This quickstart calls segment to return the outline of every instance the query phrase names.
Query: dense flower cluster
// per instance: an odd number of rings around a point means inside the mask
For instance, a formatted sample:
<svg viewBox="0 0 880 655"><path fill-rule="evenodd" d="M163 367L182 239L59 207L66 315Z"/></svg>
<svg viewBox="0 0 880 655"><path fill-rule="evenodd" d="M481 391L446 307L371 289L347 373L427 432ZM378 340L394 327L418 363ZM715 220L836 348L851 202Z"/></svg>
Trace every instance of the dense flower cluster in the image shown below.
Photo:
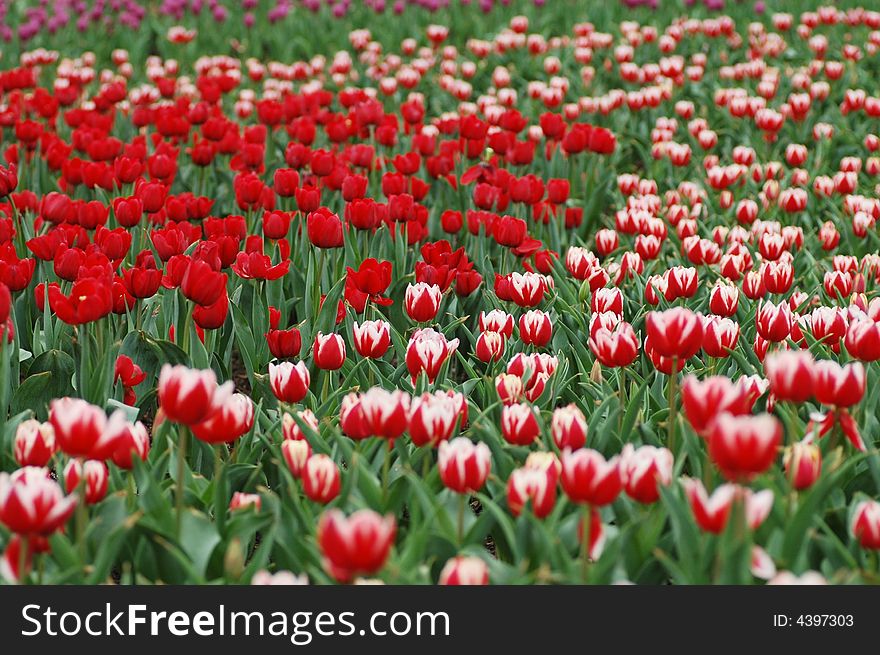
<svg viewBox="0 0 880 655"><path fill-rule="evenodd" d="M282 63L284 56L210 56L188 19L196 4L166 1L159 11L175 21L159 56L128 48L67 58L54 49L25 50L0 71L0 530L0 574L9 582L359 582L467 584L556 582L733 583L804 581L877 582L880 545L878 383L880 352L880 144L873 76L880 46L880 12L829 8L756 18L745 5L705 18L669 18L660 10L647 22L572 23L558 7L495 7L492 34L456 33L439 20L414 33L391 24L347 31L334 56ZM64 22L39 10L18 26L17 45L91 15L74 2ZM139 25L141 4L118 2L119 21ZM219 22L223 2L204 3Z"/></svg>

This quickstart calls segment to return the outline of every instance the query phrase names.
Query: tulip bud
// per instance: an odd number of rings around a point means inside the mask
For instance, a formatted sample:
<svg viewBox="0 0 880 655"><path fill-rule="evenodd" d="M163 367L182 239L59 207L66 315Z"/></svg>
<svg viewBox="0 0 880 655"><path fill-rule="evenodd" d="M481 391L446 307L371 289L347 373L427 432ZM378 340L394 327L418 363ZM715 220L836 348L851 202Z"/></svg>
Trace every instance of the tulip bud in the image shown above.
<svg viewBox="0 0 880 655"><path fill-rule="evenodd" d="M821 452L816 444L804 441L793 443L786 451L783 460L786 475L795 489L802 490L812 486L821 474L822 461Z"/></svg>
<svg viewBox="0 0 880 655"><path fill-rule="evenodd" d="M880 503L873 500L866 500L861 502L856 506L852 516L851 529L852 533L858 540L862 548L876 550L880 550Z"/></svg>
<svg viewBox="0 0 880 655"><path fill-rule="evenodd" d="M104 462L95 460L87 460L82 464L77 460L70 460L64 471L65 490L70 494L77 490L84 475L85 479L84 487L86 503L91 505L100 502L106 495L108 489L109 471Z"/></svg>
<svg viewBox="0 0 880 655"><path fill-rule="evenodd" d="M17 426L14 441L14 455L17 463L21 466L35 466L42 467L47 465L57 449L56 445L54 429L50 423L42 423L35 419L26 419Z"/></svg>
<svg viewBox="0 0 880 655"><path fill-rule="evenodd" d="M561 407L554 410L551 425L551 431L554 442L561 451L567 448L578 449L585 445L587 437L587 421L582 411L574 403L565 407Z"/></svg>
<svg viewBox="0 0 880 655"><path fill-rule="evenodd" d="M294 439L285 439L281 445L282 455L292 475L297 479L301 476L307 462L311 455L311 447L307 441Z"/></svg>
<svg viewBox="0 0 880 655"><path fill-rule="evenodd" d="M332 509L322 514L317 527L317 541L324 558L324 565L328 572L339 582L349 582L358 574L373 575L381 569L388 556L396 534L396 522L392 516L382 516L369 509L359 510L347 517L338 509ZM363 546L369 544L368 549Z"/></svg>
<svg viewBox="0 0 880 655"><path fill-rule="evenodd" d="M465 437L459 437L448 441L441 441L438 452L438 468L443 485L458 493L476 493L484 484L491 469L491 453L488 447L483 443L475 444Z"/></svg>
<svg viewBox="0 0 880 655"><path fill-rule="evenodd" d="M311 500L322 504L327 504L339 495L341 485L339 468L329 456L322 454L313 454L307 460L301 474L304 494Z"/></svg>
<svg viewBox="0 0 880 655"><path fill-rule="evenodd" d="M325 334L317 332L313 346L313 355L314 361L317 367L324 370L335 370L340 369L346 358L346 352L345 343L340 335L334 334Z"/></svg>
<svg viewBox="0 0 880 655"><path fill-rule="evenodd" d="M302 400L307 394L310 383L310 374L304 362L300 361L295 365L290 362L283 362L277 365L273 363L269 363L269 381L273 393L280 401L288 403L296 403Z"/></svg>
<svg viewBox="0 0 880 655"><path fill-rule="evenodd" d="M470 556L458 556L447 561L440 574L438 584L443 585L489 585L489 574L488 567L484 560L478 557Z"/></svg>

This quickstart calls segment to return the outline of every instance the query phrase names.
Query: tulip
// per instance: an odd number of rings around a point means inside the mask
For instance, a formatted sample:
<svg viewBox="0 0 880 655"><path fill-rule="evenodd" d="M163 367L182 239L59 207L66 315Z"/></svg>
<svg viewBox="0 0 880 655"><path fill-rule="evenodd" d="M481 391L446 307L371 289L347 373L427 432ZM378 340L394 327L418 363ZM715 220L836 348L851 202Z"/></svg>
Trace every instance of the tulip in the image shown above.
<svg viewBox="0 0 880 655"><path fill-rule="evenodd" d="M507 405L502 408L501 421L501 428L504 439L510 444L527 446L534 442L540 433L540 429L537 419L537 414L531 405L520 403Z"/></svg>
<svg viewBox="0 0 880 655"><path fill-rule="evenodd" d="M544 518L551 512L556 502L556 476L548 469L525 467L514 469L508 480L507 487L507 502L511 513L518 518L528 502L530 504L533 514L538 518Z"/></svg>
<svg viewBox="0 0 880 655"><path fill-rule="evenodd" d="M83 464L72 458L64 469L64 476L65 488L68 494L72 494L79 487L81 480L85 478L84 488L85 500L87 504L95 504L101 501L106 495L108 487L109 471L104 462L95 460L86 460Z"/></svg>
<svg viewBox="0 0 880 655"><path fill-rule="evenodd" d="M464 397L461 393L453 392L436 391L435 393L425 393L413 399L411 404L408 430L413 443L418 446L430 445L435 447L442 442L450 439L457 425L463 425L466 420L467 412L467 405Z"/></svg>
<svg viewBox="0 0 880 655"><path fill-rule="evenodd" d="M375 359L381 358L387 351L391 344L390 325L387 321L378 320L364 321L361 325L354 321L353 328L353 341L357 352L363 357Z"/></svg>
<svg viewBox="0 0 880 655"><path fill-rule="evenodd" d="M318 368L325 370L338 370L343 364L346 357L346 352L345 343L341 336L336 334L325 334L318 332L315 337L313 348L313 356L315 364Z"/></svg>
<svg viewBox="0 0 880 655"><path fill-rule="evenodd" d="M346 432L360 437L375 436L391 440L398 439L407 428L410 417L410 396L401 390L388 391L379 387L374 387L359 395L350 393L344 400L340 412L340 422ZM349 411L353 406L357 408L356 412Z"/></svg>
<svg viewBox="0 0 880 655"><path fill-rule="evenodd" d="M420 373L424 373L427 377L429 383L433 383L439 374L442 367L447 358L455 352L459 344L459 339L447 340L443 334L430 328L424 328L416 331L410 338L407 348L405 360L414 385Z"/></svg>
<svg viewBox="0 0 880 655"><path fill-rule="evenodd" d="M687 375L682 382L682 405L686 417L697 434L707 438L714 419L723 412L737 415L750 414L754 402L744 387L733 382L725 376L712 376L701 381L692 375Z"/></svg>
<svg viewBox="0 0 880 655"><path fill-rule="evenodd" d="M822 360L813 365L813 388L816 399L822 404L842 408L850 407L860 402L865 392L866 378L864 366L859 362L854 362L842 366L830 360Z"/></svg>
<svg viewBox="0 0 880 655"><path fill-rule="evenodd" d="M562 468L560 479L564 492L573 502L595 506L607 505L616 499L623 486L619 458L614 457L607 461L599 452L589 449L581 448L573 451L569 450L563 451L561 463Z"/></svg>
<svg viewBox="0 0 880 655"><path fill-rule="evenodd" d="M519 331L520 337L524 343L539 347L543 347L548 344L552 336L552 323L548 314L540 310L530 310L521 316L519 323Z"/></svg>
<svg viewBox="0 0 880 655"><path fill-rule="evenodd" d="M620 456L620 470L624 489L629 496L639 502L646 504L656 502L659 498L659 486L669 486L671 481L673 462L673 454L669 449L645 445L636 449L630 444L626 444Z"/></svg>
<svg viewBox="0 0 880 655"><path fill-rule="evenodd" d="M739 291L737 287L731 284L726 284L720 283L715 285L710 292L710 311L714 314L726 317L733 316L737 311L739 295Z"/></svg>
<svg viewBox="0 0 880 655"><path fill-rule="evenodd" d="M438 468L441 480L446 487L458 493L465 494L475 493L483 487L491 469L491 452L485 443L475 444L465 437L458 437L447 441L442 441L439 446L438 453Z"/></svg>
<svg viewBox="0 0 880 655"><path fill-rule="evenodd" d="M797 403L801 403L812 397L814 393L814 373L815 365L812 355L806 351L780 351L767 356L764 362L765 373L769 383L771 391L778 400L785 400Z"/></svg>
<svg viewBox="0 0 880 655"><path fill-rule="evenodd" d="M201 422L191 426L192 434L200 440L210 444L221 444L231 442L250 431L254 424L254 407L251 398L241 393L235 393L222 405L217 407Z"/></svg>
<svg viewBox="0 0 880 655"><path fill-rule="evenodd" d="M338 216L324 207L320 207L308 213L307 220L307 230L309 241L315 246L322 249L338 248L343 246L343 228L342 223ZM297 189L297 202L299 203L302 189ZM301 211L307 211L300 207Z"/></svg>
<svg viewBox="0 0 880 655"><path fill-rule="evenodd" d="M554 410L551 422L551 433L555 444L560 450L581 448L586 444L588 426L586 418L581 410L574 403Z"/></svg>
<svg viewBox="0 0 880 655"><path fill-rule="evenodd" d="M475 348L476 358L485 363L500 360L503 356L506 344L505 336L497 332L485 331L478 336Z"/></svg>
<svg viewBox="0 0 880 655"><path fill-rule="evenodd" d="M880 503L873 500L864 500L856 505L855 509L852 515L851 526L851 531L853 535L859 542L862 548L876 550L880 550Z"/></svg>
<svg viewBox="0 0 880 655"><path fill-rule="evenodd" d="M262 498L257 494L238 492L237 490L233 495L229 504L229 511L239 511L253 508L255 512L259 512L262 505Z"/></svg>
<svg viewBox="0 0 880 655"><path fill-rule="evenodd" d="M132 423L127 420L125 413L121 410L117 410L109 417L106 430L113 445L110 457L118 467L128 470L132 469L135 458L145 462L150 448L150 438L146 428L140 421Z"/></svg>
<svg viewBox="0 0 880 655"><path fill-rule="evenodd" d="M540 274L528 272L524 273L513 272L508 276L509 282L510 299L520 307L533 307L539 304L542 300L547 287L547 283L544 277Z"/></svg>
<svg viewBox="0 0 880 655"><path fill-rule="evenodd" d="M414 284L408 284L404 301L407 314L413 321L421 323L433 320L437 315L442 297L442 291L438 285L421 282Z"/></svg>
<svg viewBox="0 0 880 655"><path fill-rule="evenodd" d="M382 516L369 509L359 510L347 517L339 509L331 509L323 514L318 522L317 533L317 541L324 559L324 567L338 582L349 582L358 574L373 575L381 569L388 557L396 534L396 522L392 516Z"/></svg>
<svg viewBox="0 0 880 655"><path fill-rule="evenodd" d="M311 500L321 504L327 504L339 495L341 485L339 468L329 456L322 454L312 454L307 460L301 474L304 494Z"/></svg>
<svg viewBox="0 0 880 655"><path fill-rule="evenodd" d="M159 403L166 417L172 421L189 426L202 422L219 407L226 403L232 394L233 385L231 381L218 386L214 372L210 369L200 370L188 368L182 365L173 365L166 364L161 368L158 384L158 393Z"/></svg>
<svg viewBox="0 0 880 655"><path fill-rule="evenodd" d="M303 471L306 463L311 456L312 450L308 442L304 440L286 439L281 443L281 450L283 458L291 473L296 478L301 477Z"/></svg>
<svg viewBox="0 0 880 655"><path fill-rule="evenodd" d="M704 332L702 346L705 353L710 357L725 358L735 349L740 333L739 325L731 319L711 315L704 317Z"/></svg>
<svg viewBox="0 0 880 655"><path fill-rule="evenodd" d="M13 448L16 462L21 466L31 466L42 467L48 464L57 449L54 429L51 423L42 423L35 419L26 419L19 424L16 429Z"/></svg>
<svg viewBox="0 0 880 655"><path fill-rule="evenodd" d="M296 403L301 401L308 393L310 382L310 374L304 362L300 361L296 364L289 362L283 362L279 364L269 363L269 383L273 393L278 400L287 403Z"/></svg>
<svg viewBox="0 0 880 655"><path fill-rule="evenodd" d="M186 298L200 306L210 306L219 300L226 288L227 276L213 269L211 265L204 261L198 260L192 260L187 267L182 279L180 288Z"/></svg>
<svg viewBox="0 0 880 655"><path fill-rule="evenodd" d="M299 356L301 349L301 335L299 329L294 327L286 330L273 329L266 333L266 339L271 354L277 358L295 357Z"/></svg>
<svg viewBox="0 0 880 655"><path fill-rule="evenodd" d="M104 410L78 398L63 398L54 400L50 404L49 421L54 431L55 440L60 450L72 457L103 459L109 456L113 445L106 432L107 418Z"/></svg>
<svg viewBox="0 0 880 655"><path fill-rule="evenodd" d="M698 315L685 308L676 307L662 312L653 311L648 313L646 319L646 328L648 337L651 341L654 350L661 356L683 361L693 356L701 348L703 336L703 327L702 318Z"/></svg>
<svg viewBox="0 0 880 655"><path fill-rule="evenodd" d="M683 483L686 496L697 524L702 530L719 535L726 527L737 491L737 486L728 483L720 486L709 497L702 482L689 478L684 478Z"/></svg>
<svg viewBox="0 0 880 655"><path fill-rule="evenodd" d="M821 474L822 462L821 452L817 444L806 441L796 442L785 451L783 462L786 475L795 489L800 490L806 489L814 484Z"/></svg>
<svg viewBox="0 0 880 655"><path fill-rule="evenodd" d="M473 556L458 556L447 561L440 573L438 584L443 585L489 585L489 568L483 559Z"/></svg>
<svg viewBox="0 0 880 655"><path fill-rule="evenodd" d="M513 316L501 310L493 310L487 313L481 311L479 318L479 328L481 332L496 332L501 334L507 339L511 338L514 328L514 320Z"/></svg>
<svg viewBox="0 0 880 655"><path fill-rule="evenodd" d="M880 359L880 325L869 317L860 316L851 321L847 329L844 343L848 352L853 356L863 361L870 362Z"/></svg>
<svg viewBox="0 0 880 655"><path fill-rule="evenodd" d="M721 413L713 422L709 436L709 456L727 479L734 481L748 481L769 468L775 460L783 437L783 430L780 421L767 413L756 416L737 416L727 413Z"/></svg>
<svg viewBox="0 0 880 655"><path fill-rule="evenodd" d="M601 364L611 367L625 367L632 363L638 354L639 346L639 340L630 324L620 320L613 328L600 327L591 331L589 342L590 349Z"/></svg>
<svg viewBox="0 0 880 655"><path fill-rule="evenodd" d="M76 506L77 499L75 495L64 496L60 486L50 478L47 469L27 466L20 469L11 474L0 472L0 522L13 532L23 536L48 536L63 526L71 516Z"/></svg>
<svg viewBox="0 0 880 655"><path fill-rule="evenodd" d="M775 343L784 341L790 334L794 320L789 306L784 300L775 305L770 302L761 302L755 318L755 323L758 334L768 341Z"/></svg>
<svg viewBox="0 0 880 655"><path fill-rule="evenodd" d="M285 412L282 416L282 431L284 440L298 440L303 441L307 439L305 434L296 420L292 415ZM295 413L301 422L309 427L313 432L318 433L319 429L318 419L310 409L304 409Z"/></svg>

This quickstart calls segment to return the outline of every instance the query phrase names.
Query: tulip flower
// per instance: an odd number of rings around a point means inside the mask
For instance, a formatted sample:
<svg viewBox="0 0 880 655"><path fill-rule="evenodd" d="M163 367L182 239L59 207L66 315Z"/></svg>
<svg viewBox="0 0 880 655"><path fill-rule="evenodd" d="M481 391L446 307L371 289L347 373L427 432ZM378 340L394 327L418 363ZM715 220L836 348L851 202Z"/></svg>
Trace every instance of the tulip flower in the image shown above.
<svg viewBox="0 0 880 655"><path fill-rule="evenodd" d="M11 474L0 472L0 522L13 532L23 536L48 536L63 526L72 514L76 506L77 499L75 495L64 496L58 483L51 479L47 470L43 468L29 466L20 469Z"/></svg>
<svg viewBox="0 0 880 655"><path fill-rule="evenodd" d="M322 454L312 454L306 461L301 471L301 478L305 495L312 501L322 504L327 504L338 496L341 486L339 469L335 462L329 456Z"/></svg>
<svg viewBox="0 0 880 655"><path fill-rule="evenodd" d="M782 426L778 419L766 413L756 416L737 416L727 413L721 413L713 422L709 436L709 456L727 479L734 481L743 480L750 480L770 467L778 455L778 450L782 442L783 432Z"/></svg>
<svg viewBox="0 0 880 655"><path fill-rule="evenodd" d="M347 517L339 509L331 509L323 514L318 522L317 533L318 544L324 558L325 569L339 582L350 582L357 574L370 575L377 573L382 567L387 559L396 534L396 522L392 516L383 517L369 509L359 510Z"/></svg>
<svg viewBox="0 0 880 655"><path fill-rule="evenodd" d="M475 444L466 438L458 437L447 441L442 441L439 446L438 453L438 468L441 480L446 487L458 493L475 493L483 487L491 469L491 453L488 447L483 443Z"/></svg>
<svg viewBox="0 0 880 655"><path fill-rule="evenodd" d="M447 561L440 573L438 584L443 585L467 585L472 586L489 584L489 572L488 567L483 559L473 556L458 556Z"/></svg>
<svg viewBox="0 0 880 655"><path fill-rule="evenodd" d="M389 322L380 320L362 322L361 324L354 322L352 336L356 351L362 356L373 359L381 358L387 352L391 342Z"/></svg>
<svg viewBox="0 0 880 655"><path fill-rule="evenodd" d="M588 427L586 418L581 410L575 404L570 404L564 407L560 407L554 410L551 422L551 432L555 445L561 450L582 448L586 443Z"/></svg>
<svg viewBox="0 0 880 655"><path fill-rule="evenodd" d="M57 450L54 428L51 423L42 423L35 419L26 419L17 426L14 438L13 447L15 460L21 467L30 466L45 467Z"/></svg>
<svg viewBox="0 0 880 655"><path fill-rule="evenodd" d="M671 481L673 462L673 456L670 450L647 445L635 448L630 444L626 444L620 456L620 469L623 488L630 497L644 504L656 502L659 498L659 486L669 486Z"/></svg>
<svg viewBox="0 0 880 655"><path fill-rule="evenodd" d="M507 500L509 509L514 516L519 516L528 504L536 518L544 518L551 512L556 502L556 477L548 470L537 468L524 467L515 469L508 478L507 489Z"/></svg>
<svg viewBox="0 0 880 655"><path fill-rule="evenodd" d="M446 440L450 439L457 425L462 425L466 422L467 414L467 405L464 397L461 393L437 391L432 394L426 393L414 398L410 405L410 411L408 431L414 444L418 446L430 445L435 447Z"/></svg>
<svg viewBox="0 0 880 655"><path fill-rule="evenodd" d="M279 364L269 363L269 381L271 390L278 400L287 403L296 403L301 401L308 393L310 382L310 374L304 362L300 361L296 364L289 362L283 362Z"/></svg>
<svg viewBox="0 0 880 655"><path fill-rule="evenodd" d="M313 348L313 355L316 366L321 369L326 370L335 370L340 369L346 358L346 352L345 343L340 335L334 334L325 334L318 332L315 337Z"/></svg>
<svg viewBox="0 0 880 655"><path fill-rule="evenodd" d="M158 385L159 402L166 417L175 422L190 426L202 422L217 408L225 404L232 394L233 386L231 381L218 386L214 371L209 369L202 370L190 369L182 365L173 366L166 364L161 368Z"/></svg>
<svg viewBox="0 0 880 655"><path fill-rule="evenodd" d="M852 515L851 526L851 532L859 542L862 548L876 550L880 549L880 503L872 500L865 500L856 505Z"/></svg>
<svg viewBox="0 0 880 655"><path fill-rule="evenodd" d="M81 464L78 460L70 460L64 470L65 489L69 495L79 488L80 482L84 478L84 490L85 502L90 505L95 504L103 500L107 493L109 477L109 472L105 462L94 460L87 460Z"/></svg>

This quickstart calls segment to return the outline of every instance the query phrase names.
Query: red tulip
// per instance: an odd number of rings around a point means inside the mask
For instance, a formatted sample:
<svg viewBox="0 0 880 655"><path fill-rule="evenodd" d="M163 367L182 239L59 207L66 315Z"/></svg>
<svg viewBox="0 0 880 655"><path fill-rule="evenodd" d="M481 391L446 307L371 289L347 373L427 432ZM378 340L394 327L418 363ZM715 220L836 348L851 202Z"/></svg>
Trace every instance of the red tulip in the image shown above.
<svg viewBox="0 0 880 655"><path fill-rule="evenodd" d="M675 358L680 361L684 361L696 354L702 345L703 331L702 317L685 308L676 307L662 312L653 311L648 313L646 319L646 331L654 350L662 357Z"/></svg>
<svg viewBox="0 0 880 655"><path fill-rule="evenodd" d="M520 316L519 327L520 337L524 343L539 347L543 347L548 344L552 336L552 323L549 314L539 310L531 310Z"/></svg>
<svg viewBox="0 0 880 655"><path fill-rule="evenodd" d="M438 584L454 586L463 585L473 586L489 584L489 572L488 567L483 559L473 556L458 556L447 561L440 573Z"/></svg>
<svg viewBox="0 0 880 655"><path fill-rule="evenodd" d="M792 444L785 452L783 461L786 474L794 489L803 490L813 485L821 474L822 462L821 451L817 445L805 440Z"/></svg>
<svg viewBox="0 0 880 655"><path fill-rule="evenodd" d="M851 527L851 531L853 535L859 542L862 548L876 550L880 550L880 503L873 500L865 500L856 505L852 516Z"/></svg>
<svg viewBox="0 0 880 655"><path fill-rule="evenodd" d="M308 442L304 440L285 439L281 445L282 456L292 475L296 478L300 478L304 470L306 463L311 456L312 450Z"/></svg>
<svg viewBox="0 0 880 655"><path fill-rule="evenodd" d="M50 423L42 423L35 419L26 419L19 424L16 429L13 448L16 462L21 466L34 466L41 467L46 466L57 450L54 429Z"/></svg>
<svg viewBox="0 0 880 655"><path fill-rule="evenodd" d="M814 373L815 365L812 355L806 351L778 351L767 356L764 362L765 375L769 381L771 391L776 399L786 401L801 403L812 397L814 393Z"/></svg>
<svg viewBox="0 0 880 655"><path fill-rule="evenodd" d="M547 281L543 275L529 272L523 273L513 272L508 277L509 285L510 299L520 307L532 307L538 305L542 300L547 287Z"/></svg>
<svg viewBox="0 0 880 655"><path fill-rule="evenodd" d="M104 461L88 460L81 464L79 460L71 459L64 470L64 478L66 491L69 495L78 489L84 474L85 480L84 487L86 504L95 504L101 501L106 495L108 487L109 471Z"/></svg>
<svg viewBox="0 0 880 655"><path fill-rule="evenodd" d="M158 387L159 403L166 417L172 421L192 426L203 421L219 407L226 403L232 394L234 384L230 381L218 386L213 370L208 369L202 370L190 369L182 365L171 366L165 363L160 372Z"/></svg>
<svg viewBox="0 0 880 655"><path fill-rule="evenodd" d="M852 406L860 402L865 392L866 378L864 366L858 361L841 366L832 360L822 360L813 365L813 386L815 397L820 403L831 406L844 408Z"/></svg>
<svg viewBox="0 0 880 655"><path fill-rule="evenodd" d="M60 486L49 477L49 473L46 469L37 467L24 467L11 474L0 472L0 520L11 532L25 536L47 536L59 529L66 523L76 507L77 499L75 495L64 496Z"/></svg>
<svg viewBox="0 0 880 655"><path fill-rule="evenodd" d="M326 208L321 207L309 213L307 219L307 231L310 242L316 247L324 249L343 247L343 228L342 223L338 216ZM296 197L299 201L299 189Z"/></svg>
<svg viewBox="0 0 880 655"><path fill-rule="evenodd" d="M212 305L219 300L221 295L225 292L227 279L226 274L217 271L205 261L194 259L188 265L182 279L180 288L186 298L199 305L206 306Z"/></svg>
<svg viewBox="0 0 880 655"><path fill-rule="evenodd" d="M300 361L296 364L289 362L283 362L279 364L269 363L269 381L273 394L281 401L287 403L296 403L301 401L308 393L310 382L310 376L309 371L304 362Z"/></svg>
<svg viewBox="0 0 880 655"><path fill-rule="evenodd" d="M859 316L851 321L847 329L844 343L848 352L853 356L863 361L871 362L880 359L880 324L865 316Z"/></svg>
<svg viewBox="0 0 880 655"><path fill-rule="evenodd" d="M562 467L560 479L564 492L573 502L599 506L606 505L614 501L622 490L622 481L619 457L614 457L607 461L599 452L589 449L582 448L575 450L563 450L561 463Z"/></svg>
<svg viewBox="0 0 880 655"><path fill-rule="evenodd" d="M467 418L467 405L464 397L461 393L453 392L436 391L435 393L425 393L420 396L413 398L410 408L409 427L409 434L414 444L418 446L430 445L436 447L439 443L450 439L457 425L464 425Z"/></svg>
<svg viewBox="0 0 880 655"><path fill-rule="evenodd" d="M730 480L749 480L768 469L776 458L783 435L782 426L778 419L766 413L756 416L736 416L724 412L716 418L712 425L709 437L709 455L725 477Z"/></svg>
<svg viewBox="0 0 880 655"><path fill-rule="evenodd" d="M735 349L740 333L739 325L731 319L710 315L705 317L703 322L704 330L702 345L704 352L711 357L726 358Z"/></svg>
<svg viewBox="0 0 880 655"><path fill-rule="evenodd" d="M432 320L436 317L442 297L442 292L439 286L422 282L418 282L415 284L408 284L405 295L405 308L409 317L416 322L427 322Z"/></svg>
<svg viewBox="0 0 880 655"><path fill-rule="evenodd" d="M507 500L510 511L514 516L519 516L528 502L536 518L544 518L551 512L556 502L556 474L549 469L533 467L521 467L513 470L508 480L507 487Z"/></svg>
<svg viewBox="0 0 880 655"><path fill-rule="evenodd" d="M341 486L339 469L335 462L329 456L322 454L313 454L307 460L301 474L304 494L312 501L323 504L327 504L339 495Z"/></svg>
<svg viewBox="0 0 880 655"><path fill-rule="evenodd" d="M192 434L200 440L210 444L221 444L231 442L250 431L254 424L254 409L252 400L246 395L239 393L233 393L222 405L218 406L202 421L191 426Z"/></svg>
<svg viewBox="0 0 880 655"><path fill-rule="evenodd" d="M429 383L433 383L447 358L455 352L459 344L459 339L447 340L443 334L430 328L417 330L410 338L405 357L407 367L414 382L423 371L427 377Z"/></svg>
<svg viewBox="0 0 880 655"><path fill-rule="evenodd" d="M346 357L346 352L345 343L340 335L334 334L325 334L318 332L315 337L313 348L313 355L314 361L317 367L324 370L338 370L343 364Z"/></svg>
<svg viewBox="0 0 880 655"><path fill-rule="evenodd" d="M355 440L374 436L392 440L401 436L408 426L410 413L410 396L401 390L388 391L380 387L374 387L361 394L351 393L344 398L340 407L340 425L345 433Z"/></svg>
<svg viewBox="0 0 880 655"><path fill-rule="evenodd" d="M732 316L736 313L738 305L739 291L737 287L731 284L718 283L712 289L710 293L710 311L714 314L727 317Z"/></svg>
<svg viewBox="0 0 880 655"><path fill-rule="evenodd" d="M103 459L109 456L113 445L107 432L107 418L104 410L81 399L66 397L54 400L50 403L49 422L54 430L55 440L60 450L72 457L98 459Z"/></svg>
<svg viewBox="0 0 880 655"><path fill-rule="evenodd" d="M478 336L475 348L476 358L485 363L500 360L504 354L506 344L506 340L504 336L498 332L484 331Z"/></svg>
<svg viewBox="0 0 880 655"><path fill-rule="evenodd" d="M279 358L298 357L301 350L301 335L299 329L294 327L286 330L271 330L265 335L270 352L274 357Z"/></svg>
<svg viewBox="0 0 880 655"><path fill-rule="evenodd" d="M620 470L624 489L630 497L642 503L653 503L659 499L659 486L669 486L671 481L673 462L673 455L668 449L645 445L635 448L630 444L626 444L620 456Z"/></svg>
<svg viewBox="0 0 880 655"><path fill-rule="evenodd" d="M523 403L506 405L502 408L501 421L502 435L507 442L514 445L529 445L534 442L540 432L540 427L537 420L536 412L531 405Z"/></svg>
<svg viewBox="0 0 880 655"><path fill-rule="evenodd" d="M719 486L709 497L702 482L691 478L683 478L683 484L686 496L697 524L703 530L715 534L722 534L728 522L737 492L737 487L730 483Z"/></svg>
<svg viewBox="0 0 880 655"><path fill-rule="evenodd" d="M391 343L390 332L390 325L387 321L379 320L365 321L361 324L354 322L353 326L352 339L356 350L361 356L376 359L381 358L387 351Z"/></svg>
<svg viewBox="0 0 880 655"><path fill-rule="evenodd" d="M483 487L491 469L491 452L485 443L475 444L465 437L459 437L450 440L441 442L438 451L438 468L441 480L446 487L458 493L475 493Z"/></svg>
<svg viewBox="0 0 880 655"><path fill-rule="evenodd" d="M487 331L500 333L507 339L511 338L515 324L513 316L501 310L492 310L488 313L481 311L479 318L479 328L481 332Z"/></svg>
<svg viewBox="0 0 880 655"><path fill-rule="evenodd" d="M554 410L551 423L551 433L555 444L561 450L582 448L586 443L588 427L586 418L581 410L575 404L570 404L564 407L560 407Z"/></svg>
<svg viewBox="0 0 880 655"><path fill-rule="evenodd" d="M317 529L317 540L324 558L324 565L328 572L339 582L349 582L358 574L373 575L381 569L388 557L396 534L396 522L392 516L382 516L369 509L358 510L347 518L340 509L331 509L321 516Z"/></svg>

